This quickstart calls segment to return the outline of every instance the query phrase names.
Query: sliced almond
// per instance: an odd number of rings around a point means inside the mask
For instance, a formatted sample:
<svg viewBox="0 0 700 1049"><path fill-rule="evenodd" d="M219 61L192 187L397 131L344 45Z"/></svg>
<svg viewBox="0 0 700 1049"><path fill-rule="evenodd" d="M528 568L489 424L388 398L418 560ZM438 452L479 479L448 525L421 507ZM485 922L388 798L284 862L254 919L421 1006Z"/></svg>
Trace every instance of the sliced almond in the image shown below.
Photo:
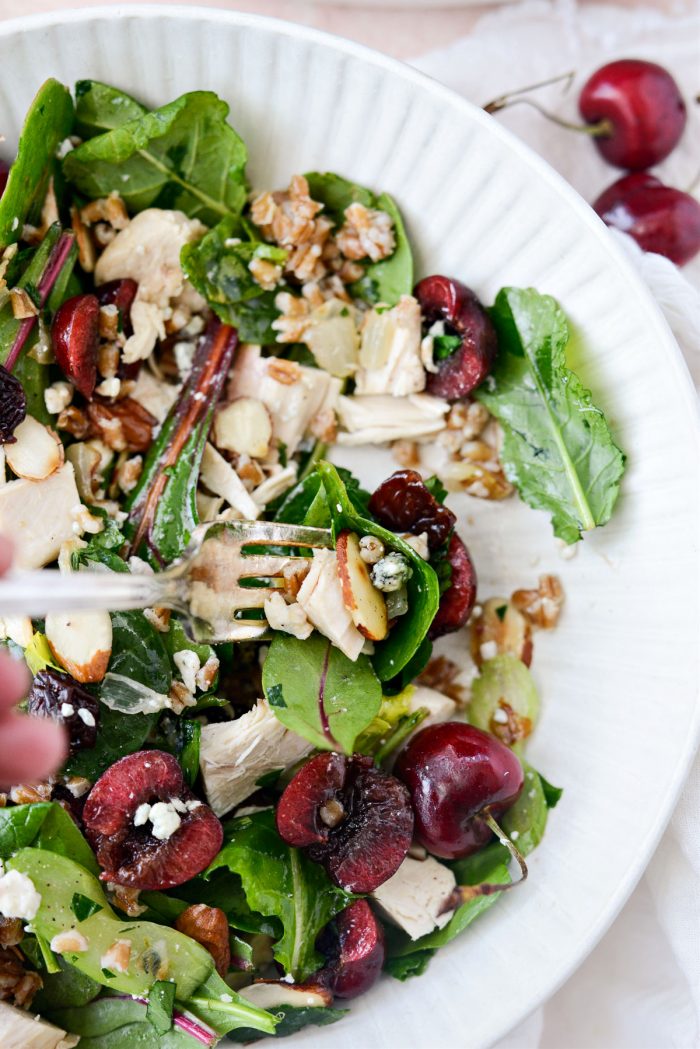
<svg viewBox="0 0 700 1049"><path fill-rule="evenodd" d="M7 616L0 620L0 624L3 628L4 635L21 648L26 648L32 640L33 634L33 629L31 619L27 616L13 615L15 616Z"/></svg>
<svg viewBox="0 0 700 1049"><path fill-rule="evenodd" d="M362 558L358 536L352 532L345 530L339 534L336 548L338 568L344 603L358 631L365 637L374 641L384 640L388 632L388 621L386 603L383 595L372 583L367 565Z"/></svg>
<svg viewBox="0 0 700 1049"><path fill-rule="evenodd" d="M511 653L529 667L531 663L533 650L531 624L506 598L494 597L485 602L480 614L472 624L471 637L472 656L478 667L489 659L505 653Z"/></svg>
<svg viewBox="0 0 700 1049"><path fill-rule="evenodd" d="M6 460L13 472L19 477L29 480L40 481L49 476L63 464L64 458L63 446L57 434L28 414L14 432L15 442L5 445Z"/></svg>
<svg viewBox="0 0 700 1049"><path fill-rule="evenodd" d="M241 397L224 407L217 413L214 425L214 443L218 448L259 459L265 458L268 453L272 437L272 426L269 413L262 401L249 397Z"/></svg>
<svg viewBox="0 0 700 1049"><path fill-rule="evenodd" d="M56 658L76 680L82 683L99 682L104 678L111 654L112 646L112 628L111 619L108 612L51 613L46 616L45 633L52 652Z"/></svg>

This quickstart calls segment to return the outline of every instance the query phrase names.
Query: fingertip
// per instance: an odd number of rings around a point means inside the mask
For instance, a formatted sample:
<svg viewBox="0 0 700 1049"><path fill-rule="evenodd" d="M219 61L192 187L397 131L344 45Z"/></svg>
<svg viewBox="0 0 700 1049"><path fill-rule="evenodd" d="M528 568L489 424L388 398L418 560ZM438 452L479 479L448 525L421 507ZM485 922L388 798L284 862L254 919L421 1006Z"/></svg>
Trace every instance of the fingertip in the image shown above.
<svg viewBox="0 0 700 1049"><path fill-rule="evenodd" d="M10 540L5 535L0 535L0 575L2 575L10 568L13 555L13 546Z"/></svg>
<svg viewBox="0 0 700 1049"><path fill-rule="evenodd" d="M13 706L26 696L30 683L30 675L25 664L4 652L0 652L0 710Z"/></svg>
<svg viewBox="0 0 700 1049"><path fill-rule="evenodd" d="M68 738L64 727L49 719L12 712L0 721L0 780L7 785L44 780L57 771L68 755Z"/></svg>

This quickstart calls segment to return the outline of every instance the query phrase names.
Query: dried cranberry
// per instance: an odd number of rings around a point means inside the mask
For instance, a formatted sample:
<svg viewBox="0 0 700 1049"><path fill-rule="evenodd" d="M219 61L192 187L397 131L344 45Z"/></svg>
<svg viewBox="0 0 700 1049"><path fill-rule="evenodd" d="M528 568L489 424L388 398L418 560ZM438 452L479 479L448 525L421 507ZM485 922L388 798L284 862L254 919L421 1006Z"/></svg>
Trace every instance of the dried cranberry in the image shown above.
<svg viewBox="0 0 700 1049"><path fill-rule="evenodd" d="M7 370L4 366L0 365L0 444L15 443L14 431L26 417L27 406L25 393L20 381Z"/></svg>
<svg viewBox="0 0 700 1049"><path fill-rule="evenodd" d="M366 900L360 899L350 903L321 934L318 943L319 948L327 957L327 965L311 978L332 991L335 996L342 998L354 998L366 992L380 976L385 956L385 940L383 928Z"/></svg>
<svg viewBox="0 0 700 1049"><path fill-rule="evenodd" d="M96 744L99 715L99 702L69 674L51 669L46 669L39 672L35 677L28 696L27 707L29 713L41 717L49 717L66 727L69 736L70 754L79 750L93 748Z"/></svg>
<svg viewBox="0 0 700 1049"><path fill-rule="evenodd" d="M476 599L477 585L476 571L466 546L456 533L452 533L445 557L451 569L451 583L441 596L439 607L430 629L429 636L432 640L457 630L465 625L471 613Z"/></svg>
<svg viewBox="0 0 700 1049"><path fill-rule="evenodd" d="M206 868L220 849L223 839L222 825L210 808L198 800L185 783L181 767L173 756L155 749L128 755L109 767L92 788L83 811L86 834L103 869L100 879L143 890L164 890L184 883ZM137 811L141 806L148 807L160 802L171 803L180 823L167 837L158 838L151 831L147 812L136 822Z"/></svg>
<svg viewBox="0 0 700 1049"><path fill-rule="evenodd" d="M370 893L394 874L405 857L412 841L413 817L407 790L397 779L375 767L372 758L359 755L349 757L334 753L323 753L310 760L295 776L284 791L278 805L276 817L278 831L287 844L305 849L311 859L322 864L333 881L347 892Z"/></svg>
<svg viewBox="0 0 700 1049"><path fill-rule="evenodd" d="M426 532L430 549L434 550L443 545L453 530L456 520L454 513L436 500L424 483L419 473L413 470L396 471L378 487L370 498L369 507L371 513L383 526L396 532L406 532L417 535Z"/></svg>
<svg viewBox="0 0 700 1049"><path fill-rule="evenodd" d="M462 399L482 383L493 367L497 354L497 335L488 315L473 291L458 281L439 275L423 278L413 291L420 304L423 317L429 326L438 321L443 321L449 333L461 337L462 343L450 356L436 363L438 371L427 375L426 389L428 393L452 401Z"/></svg>
<svg viewBox="0 0 700 1049"><path fill-rule="evenodd" d="M69 299L60 306L53 319L51 332L53 348L57 363L83 396L89 399L93 393L97 378L97 357L99 342L99 303L95 295L81 294Z"/></svg>

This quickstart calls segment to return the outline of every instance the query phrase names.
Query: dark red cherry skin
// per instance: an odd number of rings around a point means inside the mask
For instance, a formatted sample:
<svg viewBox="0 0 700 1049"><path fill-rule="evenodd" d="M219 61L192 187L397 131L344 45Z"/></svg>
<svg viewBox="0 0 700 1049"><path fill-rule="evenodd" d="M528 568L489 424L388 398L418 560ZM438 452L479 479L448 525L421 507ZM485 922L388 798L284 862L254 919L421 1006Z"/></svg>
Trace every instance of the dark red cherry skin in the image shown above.
<svg viewBox="0 0 700 1049"><path fill-rule="evenodd" d="M627 233L646 251L661 254L680 266L691 260L700 250L700 203L691 195L665 185L655 177L645 172L636 172L622 177L605 190L593 204L594 209L607 225Z"/></svg>
<svg viewBox="0 0 700 1049"><path fill-rule="evenodd" d="M56 361L66 375L85 398L90 399L94 391L97 379L97 358L99 342L99 303L97 297L91 294L81 294L69 299L60 306L53 319L51 332L52 344Z"/></svg>
<svg viewBox="0 0 700 1049"><path fill-rule="evenodd" d="M6 162L0 159L0 198L3 195L8 181L10 170L10 165Z"/></svg>
<svg viewBox="0 0 700 1049"><path fill-rule="evenodd" d="M445 506L439 503L428 489L417 471L407 469L397 471L378 486L369 501L369 509L378 522L394 532L407 532L414 535L427 534L429 548L434 551L446 542L456 523L456 515Z"/></svg>
<svg viewBox="0 0 700 1049"><path fill-rule="evenodd" d="M123 278L114 280L101 285L96 290L96 295L101 306L116 305L121 317L122 324L127 335L132 333L130 315L132 306L138 290L138 283L130 278Z"/></svg>
<svg viewBox="0 0 700 1049"><path fill-rule="evenodd" d="M385 938L383 928L366 899L358 899L345 908L321 934L318 945L327 958L327 964L310 979L312 983L316 982L332 991L335 997L350 999L365 993L380 977L385 955Z"/></svg>
<svg viewBox="0 0 700 1049"><path fill-rule="evenodd" d="M588 124L596 124L603 120L608 121L612 129L608 135L595 135L594 143L607 162L624 169L641 170L657 164L668 156L681 138L687 119L686 107L675 79L662 67L646 60L623 59L604 65L591 76L581 90L579 104L581 115Z"/></svg>
<svg viewBox="0 0 700 1049"><path fill-rule="evenodd" d="M466 857L481 848L491 838L491 830L479 816L486 810L497 819L517 800L524 782L523 771L516 755L495 737L465 723L446 722L426 728L416 734L399 756L394 772L409 788L415 816L416 839L432 854L447 859Z"/></svg>
<svg viewBox="0 0 700 1049"><path fill-rule="evenodd" d="M425 277L415 286L414 293L420 304L423 317L428 326L437 321L444 321L448 329L462 338L462 345L444 361L436 362L438 369L436 373L427 372L426 391L430 394L454 401L464 398L482 383L494 366L497 354L497 337L489 316L473 291L458 281L441 275Z"/></svg>
<svg viewBox="0 0 700 1049"><path fill-rule="evenodd" d="M86 834L102 869L101 880L144 890L162 890L183 884L206 868L220 849L223 841L223 827L209 806L199 802L195 808L181 813L181 824L168 839L160 840L151 833L147 824L136 827L133 819L141 803L169 802L174 798L186 803L199 801L185 783L181 767L172 754L150 749L125 756L108 768L97 781L88 796L82 813Z"/></svg>
<svg viewBox="0 0 700 1049"><path fill-rule="evenodd" d="M447 550L447 557L452 573L450 586L441 596L438 611L429 630L429 636L431 640L458 630L466 624L474 606L477 590L477 578L475 568L467 548L457 534L453 532Z"/></svg>
<svg viewBox="0 0 700 1049"><path fill-rule="evenodd" d="M405 858L412 841L414 820L407 789L399 780L375 766L372 758L361 755L347 756L335 753L321 753L303 766L286 787L277 806L276 821L278 832L287 845L305 849L308 858L323 865L332 881L349 893L370 893L394 874Z"/></svg>

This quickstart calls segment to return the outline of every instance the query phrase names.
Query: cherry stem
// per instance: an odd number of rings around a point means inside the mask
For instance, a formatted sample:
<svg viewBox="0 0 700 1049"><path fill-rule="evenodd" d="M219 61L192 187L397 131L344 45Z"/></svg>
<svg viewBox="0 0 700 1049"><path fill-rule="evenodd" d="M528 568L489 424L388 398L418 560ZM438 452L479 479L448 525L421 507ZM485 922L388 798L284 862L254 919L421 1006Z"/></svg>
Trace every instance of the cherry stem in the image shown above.
<svg viewBox="0 0 700 1049"><path fill-rule="evenodd" d="M565 129L586 134L595 137L610 137L614 130L611 120L605 119L593 124L579 124L568 121L556 115L532 99L524 98L514 98L507 100L497 100L484 108L487 112L491 113L520 104L525 104L536 110L548 120Z"/></svg>
<svg viewBox="0 0 700 1049"><path fill-rule="evenodd" d="M489 812L486 810L480 815L498 838L501 844L507 848L511 856L517 863L520 869L521 877L516 881L504 884L492 883L485 883L469 886L458 886L450 899L450 907L454 905L455 898L460 903L464 903L476 898L510 890L521 884L528 878L528 869L524 858L508 836Z"/></svg>
<svg viewBox="0 0 700 1049"><path fill-rule="evenodd" d="M568 90L575 76L575 71L570 72L552 77L520 89L516 89L496 98L482 107L486 112L491 113L496 112L510 104L510 100L520 95L562 82L564 82L563 94Z"/></svg>

